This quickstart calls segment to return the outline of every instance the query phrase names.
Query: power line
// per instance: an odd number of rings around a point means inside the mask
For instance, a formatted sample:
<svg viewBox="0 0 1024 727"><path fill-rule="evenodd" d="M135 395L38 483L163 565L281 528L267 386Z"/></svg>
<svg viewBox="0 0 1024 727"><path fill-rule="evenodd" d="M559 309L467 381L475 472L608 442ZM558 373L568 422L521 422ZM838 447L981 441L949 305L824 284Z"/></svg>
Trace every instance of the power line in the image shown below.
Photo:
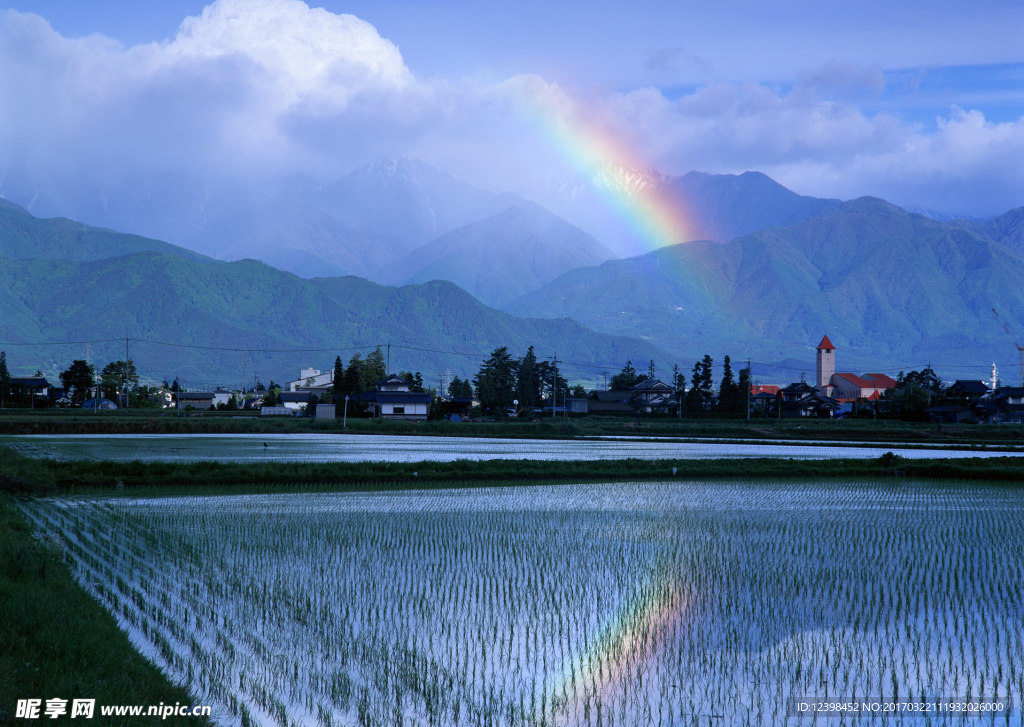
<svg viewBox="0 0 1024 727"><path fill-rule="evenodd" d="M392 343L359 344L321 347L266 348L258 346L238 347L189 344L143 338L123 338L83 339L56 341L0 341L2 347L25 346L59 346L133 342L182 349L235 353L264 354L329 353L347 349L369 350L389 346L404 350L441 355L458 356L484 361L491 353L459 351ZM565 369L601 372L618 367L621 363L601 362L588 362L559 360L560 365ZM927 362L897 366L872 367L878 373L896 373L928 368ZM751 361L759 367L779 371L806 371L806 367L784 365L760 361ZM945 369L976 369L980 365L970 364L946 364L939 367ZM1014 364L996 362L999 367L1008 368Z"/></svg>
<svg viewBox="0 0 1024 727"><path fill-rule="evenodd" d="M110 339L98 339L86 340L64 341L38 342L0 342L0 346L44 346L67 345L77 345L99 343L121 342L125 339L119 338L112 338Z"/></svg>

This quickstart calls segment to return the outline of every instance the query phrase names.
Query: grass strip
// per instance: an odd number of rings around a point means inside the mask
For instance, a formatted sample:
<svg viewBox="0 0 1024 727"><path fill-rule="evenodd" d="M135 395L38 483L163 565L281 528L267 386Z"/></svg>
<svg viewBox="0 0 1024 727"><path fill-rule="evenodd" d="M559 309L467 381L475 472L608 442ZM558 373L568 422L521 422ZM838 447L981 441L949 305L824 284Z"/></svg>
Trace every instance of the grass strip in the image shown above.
<svg viewBox="0 0 1024 727"><path fill-rule="evenodd" d="M178 415L158 410L116 411L85 415L79 410L36 411L0 409L0 434L220 434L309 433L398 434L429 436L570 439L581 436L636 436L688 438L769 439L801 441L823 439L864 442L1014 445L1024 445L1024 427L1017 425L953 425L866 419L823 420L809 419L751 419L695 416L686 418L605 416L545 417L535 421L520 419L455 423L446 421L420 422L349 418L345 429L342 420L287 417L266 417L227 412L200 412Z"/></svg>
<svg viewBox="0 0 1024 727"><path fill-rule="evenodd" d="M38 538L10 502L10 496L0 494L0 724L69 723L73 699L96 699L93 723L107 725L149 724L186 725L193 726L209 724L207 719L176 717L161 720L157 717L101 717L100 705L197 705L186 689L175 685L154 665L137 652L125 634L120 631L113 617L76 583L56 547ZM43 717L47 699L67 699L67 714L58 719L23 720L15 718L18 699L42 699L40 713Z"/></svg>
<svg viewBox="0 0 1024 727"><path fill-rule="evenodd" d="M191 463L92 461L79 460L65 461L29 457L0 446L0 490L28 494L127 489L192 490L238 488L244 491L314 486L340 490L396 489L492 485L496 483L573 482L725 478L827 478L853 477L967 479L1024 483L1024 458L1007 457L910 460L888 452L874 459L830 459L826 460L767 458L677 460L647 460L635 459L579 461L503 460L397 463L373 462L343 463L296 463L290 462L244 463L195 462Z"/></svg>

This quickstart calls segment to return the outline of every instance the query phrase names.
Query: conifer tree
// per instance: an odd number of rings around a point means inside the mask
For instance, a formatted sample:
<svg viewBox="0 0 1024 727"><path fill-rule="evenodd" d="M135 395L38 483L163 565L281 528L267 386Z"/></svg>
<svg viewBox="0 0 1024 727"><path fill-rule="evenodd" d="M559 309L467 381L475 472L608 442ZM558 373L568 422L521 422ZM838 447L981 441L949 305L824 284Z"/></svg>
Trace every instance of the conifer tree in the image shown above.
<svg viewBox="0 0 1024 727"><path fill-rule="evenodd" d="M736 413L739 409L739 388L735 381L731 364L730 357L726 355L723 361L723 375L719 389L719 395L718 408L721 413Z"/></svg>
<svg viewBox="0 0 1024 727"><path fill-rule="evenodd" d="M512 405L516 384L516 369L517 363L508 352L507 347L501 347L494 350L491 355L482 365L477 375L474 379L478 399L483 409L497 416L504 416L506 409Z"/></svg>
<svg viewBox="0 0 1024 727"><path fill-rule="evenodd" d="M738 394L740 411L749 416L749 411L751 391L751 372L749 366L740 370L738 382Z"/></svg>
<svg viewBox="0 0 1024 727"><path fill-rule="evenodd" d="M69 368L60 374L62 384L73 402L80 405L86 400L93 385L95 370L93 366L84 360L74 360Z"/></svg>
<svg viewBox="0 0 1024 727"><path fill-rule="evenodd" d="M0 351L0 407L4 406L10 390L12 378L8 370L5 351Z"/></svg>
<svg viewBox="0 0 1024 727"><path fill-rule="evenodd" d="M338 403L344 397L344 378L345 372L341 361L340 356L336 356L332 373L332 398L334 403Z"/></svg>
<svg viewBox="0 0 1024 727"><path fill-rule="evenodd" d="M542 382L540 378L537 359L532 344L518 364L518 373L515 394L515 399L519 401L519 408L532 408L537 406L541 397Z"/></svg>
<svg viewBox="0 0 1024 727"><path fill-rule="evenodd" d="M360 354L357 351L350 359L348 366L345 371L342 397L346 394L352 395L363 391L362 384L363 377L362 376L363 362Z"/></svg>

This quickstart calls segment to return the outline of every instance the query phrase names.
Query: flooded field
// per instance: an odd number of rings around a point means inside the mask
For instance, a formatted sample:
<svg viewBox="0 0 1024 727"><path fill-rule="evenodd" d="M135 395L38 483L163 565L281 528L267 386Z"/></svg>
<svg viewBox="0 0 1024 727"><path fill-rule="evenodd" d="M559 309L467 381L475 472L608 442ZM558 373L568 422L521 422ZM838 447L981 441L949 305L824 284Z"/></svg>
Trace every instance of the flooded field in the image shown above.
<svg viewBox="0 0 1024 727"><path fill-rule="evenodd" d="M617 438L562 440L377 435L303 434L109 435L28 435L0 437L0 443L30 456L101 460L257 462L261 461L326 462L392 461L397 462L514 459L564 461L636 458L641 459L691 459L769 457L812 459L849 458L876 458L888 451L910 459L1006 456L1024 456L1024 451L1000 451L993 449L951 449L910 447L884 443L867 446L844 446L834 442L791 444L772 442L734 443L710 441L682 442Z"/></svg>
<svg viewBox="0 0 1024 727"><path fill-rule="evenodd" d="M927 703L953 697L991 705L983 716L901 714L866 718L863 724L1021 724L1020 697L1024 690L1024 490L977 484L946 485L902 480L898 483L622 483L418 492L161 498L50 498L20 504L41 534L57 543L72 561L79 580L118 617L137 645L216 710L218 724L339 725L784 725L813 723L796 705L813 699ZM814 724L853 724L850 716Z"/></svg>

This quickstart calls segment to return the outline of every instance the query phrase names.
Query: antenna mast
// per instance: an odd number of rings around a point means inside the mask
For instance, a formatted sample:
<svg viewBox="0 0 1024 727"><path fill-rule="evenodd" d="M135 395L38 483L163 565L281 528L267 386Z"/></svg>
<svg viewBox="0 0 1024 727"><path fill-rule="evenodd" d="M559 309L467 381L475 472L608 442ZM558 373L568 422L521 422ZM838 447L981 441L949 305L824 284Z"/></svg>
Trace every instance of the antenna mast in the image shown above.
<svg viewBox="0 0 1024 727"><path fill-rule="evenodd" d="M1021 345L1015 338L1009 327L996 310L995 308L992 308L992 312L1002 325L1007 334L1013 342L1017 350L1018 354L1019 385L1024 388L1024 345Z"/></svg>

